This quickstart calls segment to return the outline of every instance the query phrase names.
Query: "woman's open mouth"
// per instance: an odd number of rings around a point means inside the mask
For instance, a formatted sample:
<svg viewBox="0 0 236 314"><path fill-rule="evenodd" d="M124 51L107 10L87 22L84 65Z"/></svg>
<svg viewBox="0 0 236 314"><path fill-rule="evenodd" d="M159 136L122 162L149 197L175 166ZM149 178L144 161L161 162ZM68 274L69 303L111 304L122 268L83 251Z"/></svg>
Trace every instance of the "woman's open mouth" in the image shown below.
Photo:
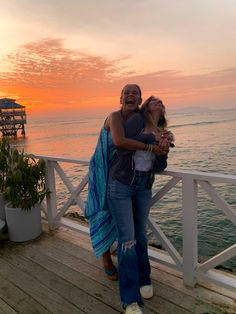
<svg viewBox="0 0 236 314"><path fill-rule="evenodd" d="M126 99L126 104L135 104L135 100L136 101L132 96L132 98L130 97Z"/></svg>

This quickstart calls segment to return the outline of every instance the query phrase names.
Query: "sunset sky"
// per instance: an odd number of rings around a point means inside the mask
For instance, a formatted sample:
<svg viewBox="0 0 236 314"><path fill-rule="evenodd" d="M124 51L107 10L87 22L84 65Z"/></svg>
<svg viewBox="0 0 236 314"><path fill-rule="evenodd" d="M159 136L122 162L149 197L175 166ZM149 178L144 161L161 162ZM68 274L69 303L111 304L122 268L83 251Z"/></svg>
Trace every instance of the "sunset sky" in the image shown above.
<svg viewBox="0 0 236 314"><path fill-rule="evenodd" d="M121 88L127 83L133 82L141 85L144 99L152 94L159 96L170 108L191 107L196 106L212 108L236 108L236 0L98 0L42 0L38 1L28 0L0 0L0 97L14 97L18 103L26 105L30 112L61 110L85 110L89 108L107 108L112 110L119 107L119 96Z"/></svg>

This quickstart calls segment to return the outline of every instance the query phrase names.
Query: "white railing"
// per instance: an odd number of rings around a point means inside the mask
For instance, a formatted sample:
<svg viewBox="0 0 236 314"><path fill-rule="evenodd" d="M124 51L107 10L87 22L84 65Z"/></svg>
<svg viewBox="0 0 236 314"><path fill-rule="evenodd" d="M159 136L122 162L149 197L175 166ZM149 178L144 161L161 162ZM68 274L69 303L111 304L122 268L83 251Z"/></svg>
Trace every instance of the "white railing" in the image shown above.
<svg viewBox="0 0 236 314"><path fill-rule="evenodd" d="M182 182L182 199L183 221L183 253L182 257L150 215L149 220L149 227L166 251L160 250L149 249L149 254L150 258L182 272L184 284L193 288L199 280L203 280L214 283L227 288L236 292L236 276L214 269L218 265L236 256L236 243L203 263L198 263L198 236L197 213L198 186L202 187L219 209L221 209L231 222L236 226L236 211L218 193L211 183L223 183L236 185L236 176L202 172L178 170L166 170L161 173L172 178L152 197L151 207L180 182ZM84 202L81 196L81 193L87 184L88 178L88 174L84 175L79 184L75 187L61 166L60 163L68 163L88 166L88 161L72 159L43 156L34 156L37 158L43 158L47 163L47 170L46 183L51 192L51 196L47 199L43 209L44 214L50 228L53 229L62 226L88 234L90 230L85 226L77 223L70 219L63 217L69 207L76 204L83 212L84 208ZM57 199L55 173L57 173L69 192L70 196L64 205L58 208Z"/></svg>

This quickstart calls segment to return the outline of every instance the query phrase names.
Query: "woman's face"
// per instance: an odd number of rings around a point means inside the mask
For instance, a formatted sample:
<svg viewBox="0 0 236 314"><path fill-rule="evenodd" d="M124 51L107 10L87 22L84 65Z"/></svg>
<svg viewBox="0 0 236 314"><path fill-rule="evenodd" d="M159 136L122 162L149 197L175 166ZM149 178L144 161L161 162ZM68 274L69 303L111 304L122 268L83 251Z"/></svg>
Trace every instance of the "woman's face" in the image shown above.
<svg viewBox="0 0 236 314"><path fill-rule="evenodd" d="M160 99L155 98L151 100L148 105L148 110L151 114L153 113L157 113L157 111L160 115L164 115L165 113L165 107Z"/></svg>
<svg viewBox="0 0 236 314"><path fill-rule="evenodd" d="M133 84L129 84L125 86L122 92L120 100L121 103L123 108L127 110L136 110L140 104L142 100L141 97L140 92L137 86Z"/></svg>

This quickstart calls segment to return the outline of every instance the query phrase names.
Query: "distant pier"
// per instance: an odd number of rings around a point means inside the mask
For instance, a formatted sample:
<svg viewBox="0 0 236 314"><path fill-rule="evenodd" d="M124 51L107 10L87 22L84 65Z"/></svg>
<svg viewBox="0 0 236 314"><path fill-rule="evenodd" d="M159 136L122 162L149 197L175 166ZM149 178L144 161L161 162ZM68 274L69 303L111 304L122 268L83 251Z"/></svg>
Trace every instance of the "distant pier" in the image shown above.
<svg viewBox="0 0 236 314"><path fill-rule="evenodd" d="M22 137L23 136L25 136L25 131L26 117L25 106L16 103L14 99L7 98L4 98L0 99L0 132L1 132L3 136L17 136L17 133L20 129Z"/></svg>

